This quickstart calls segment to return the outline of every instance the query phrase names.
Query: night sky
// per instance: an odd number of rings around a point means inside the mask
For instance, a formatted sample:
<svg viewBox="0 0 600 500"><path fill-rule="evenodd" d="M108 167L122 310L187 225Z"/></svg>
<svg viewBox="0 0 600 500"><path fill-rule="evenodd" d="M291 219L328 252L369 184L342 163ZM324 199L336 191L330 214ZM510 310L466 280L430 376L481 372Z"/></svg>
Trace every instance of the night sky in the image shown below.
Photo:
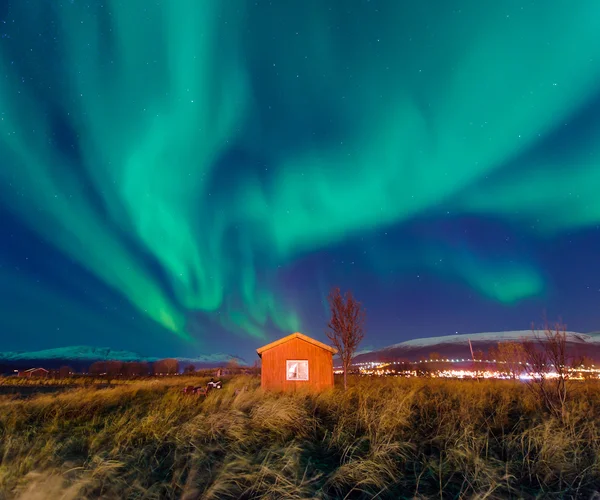
<svg viewBox="0 0 600 500"><path fill-rule="evenodd" d="M485 331L525 329L544 315L563 318L572 331L600 330L600 5L597 0L410 1L385 0L222 0L1 0L0 11L0 350L24 350L77 345L105 346L159 356L226 352L254 361L253 349L296 330L323 340L327 315L325 297L333 285L352 290L368 311L364 346L379 347L418 337Z"/></svg>

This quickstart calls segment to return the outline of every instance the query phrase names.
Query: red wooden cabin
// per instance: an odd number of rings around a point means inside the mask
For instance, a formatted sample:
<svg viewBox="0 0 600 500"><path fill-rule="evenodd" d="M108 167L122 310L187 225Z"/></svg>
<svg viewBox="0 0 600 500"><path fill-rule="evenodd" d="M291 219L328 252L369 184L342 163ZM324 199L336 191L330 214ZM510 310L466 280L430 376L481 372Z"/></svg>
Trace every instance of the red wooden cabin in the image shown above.
<svg viewBox="0 0 600 500"><path fill-rule="evenodd" d="M49 375L49 371L43 368L32 368L27 370L19 371L18 373L18 377L33 378L47 378Z"/></svg>
<svg viewBox="0 0 600 500"><path fill-rule="evenodd" d="M333 355L338 352L334 348L300 333L294 333L290 335L257 349L257 353L262 358L261 381L262 389L273 390L294 391L300 388L306 388L318 391L332 388L334 384L333 365Z"/></svg>

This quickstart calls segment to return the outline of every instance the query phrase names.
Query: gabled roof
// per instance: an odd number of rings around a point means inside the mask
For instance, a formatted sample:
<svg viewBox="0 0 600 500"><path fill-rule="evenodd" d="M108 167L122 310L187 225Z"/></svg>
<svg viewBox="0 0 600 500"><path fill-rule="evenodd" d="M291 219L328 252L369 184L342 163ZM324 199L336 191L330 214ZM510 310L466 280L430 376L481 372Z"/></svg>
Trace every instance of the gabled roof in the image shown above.
<svg viewBox="0 0 600 500"><path fill-rule="evenodd" d="M263 352L270 349L289 341L297 338L303 340L316 346L331 352L332 354L336 354L337 350L330 346L309 337L298 332L296 332L257 349L257 353L261 358Z"/></svg>
<svg viewBox="0 0 600 500"><path fill-rule="evenodd" d="M23 371L24 373L31 372L39 370L44 370L42 371L48 372L48 370L40 367L41 368L31 368Z"/></svg>

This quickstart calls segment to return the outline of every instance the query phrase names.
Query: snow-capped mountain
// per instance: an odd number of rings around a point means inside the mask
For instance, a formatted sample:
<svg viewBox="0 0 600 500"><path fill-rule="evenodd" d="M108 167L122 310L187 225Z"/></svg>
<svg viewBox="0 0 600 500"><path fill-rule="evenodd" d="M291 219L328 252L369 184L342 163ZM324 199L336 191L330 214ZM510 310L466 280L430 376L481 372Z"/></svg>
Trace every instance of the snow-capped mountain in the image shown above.
<svg viewBox="0 0 600 500"><path fill-rule="evenodd" d="M40 365L49 366L61 363L91 364L92 362L106 360L114 360L126 362L135 361L141 361L152 362L169 357L148 357L129 351L87 346L71 346L67 347L27 352L0 352L0 364L18 364L35 362ZM209 367L222 365L232 360L241 365L247 364L242 358L232 355L219 353L189 357L175 357L181 364L192 364L198 367Z"/></svg>
<svg viewBox="0 0 600 500"><path fill-rule="evenodd" d="M460 334L436 337L414 339L389 346L385 349L390 349L399 347L412 348L417 348L441 344L453 343L468 344L469 340L472 342L502 342L513 341L534 340L540 333L535 333L530 330L523 330L521 331L489 332L470 334ZM568 342L583 342L600 343L600 333L595 333L585 334L574 332L566 332Z"/></svg>
<svg viewBox="0 0 600 500"><path fill-rule="evenodd" d="M102 348L86 346L71 346L68 347L26 352L0 352L0 360L7 360L11 361L24 360L37 360L35 359L48 360L56 359L67 360L72 359L84 361L92 361L108 359L123 361L139 361L142 357L138 354L129 351L115 350L107 348Z"/></svg>
<svg viewBox="0 0 600 500"><path fill-rule="evenodd" d="M415 339L396 344L380 349L357 355L354 359L355 363L370 361L401 360L415 361L423 357L427 359L432 352L440 354L443 358L470 358L470 340L473 350L485 351L501 342L513 341L515 342L536 340L536 336L544 337L542 332L535 333L530 330L517 331L489 332L469 334L461 334ZM574 356L586 356L600 360L600 332L588 333L566 332L569 353Z"/></svg>

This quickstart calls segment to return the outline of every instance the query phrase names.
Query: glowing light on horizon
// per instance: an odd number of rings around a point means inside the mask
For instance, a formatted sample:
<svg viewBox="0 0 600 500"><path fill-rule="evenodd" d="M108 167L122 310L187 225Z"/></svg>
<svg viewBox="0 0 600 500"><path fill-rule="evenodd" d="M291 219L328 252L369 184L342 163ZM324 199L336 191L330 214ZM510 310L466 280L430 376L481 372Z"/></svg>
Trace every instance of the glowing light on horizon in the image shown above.
<svg viewBox="0 0 600 500"><path fill-rule="evenodd" d="M423 361L428 361L441 364L446 363L460 363L462 360L451 360L447 362L443 360L420 360L415 362L367 362L352 364L353 369L358 369L359 374L371 376L401 376L443 378L474 378L514 380L513 376L504 371L485 368L480 370L468 369L450 369L441 367L437 369L421 372L415 368ZM600 378L600 368L590 367L573 367L568 369L567 376L570 380L584 380L587 373L588 378ZM541 373L520 373L517 378L521 380L530 380L542 377ZM550 370L543 373L543 377L550 379L559 378L559 373ZM474 360L486 364L503 364L506 362L498 361ZM339 374L344 372L341 367L334 367L334 373ZM473 359L464 361L474 363ZM518 363L526 366L530 363ZM406 365L398 369L397 365Z"/></svg>

